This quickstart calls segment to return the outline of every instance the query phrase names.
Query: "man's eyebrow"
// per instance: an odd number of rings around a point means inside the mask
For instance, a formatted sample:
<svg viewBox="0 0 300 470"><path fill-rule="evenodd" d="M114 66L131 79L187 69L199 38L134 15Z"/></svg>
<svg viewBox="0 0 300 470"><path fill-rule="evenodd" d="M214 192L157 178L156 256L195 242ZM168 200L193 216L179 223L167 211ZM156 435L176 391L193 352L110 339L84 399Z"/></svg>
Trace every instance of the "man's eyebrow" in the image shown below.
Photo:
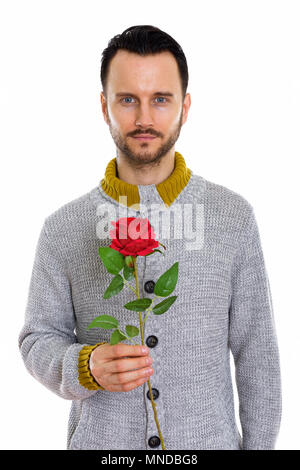
<svg viewBox="0 0 300 470"><path fill-rule="evenodd" d="M165 96L174 97L174 94L170 92L166 91L160 91L153 93L153 96L161 96L161 95ZM132 97L138 98L138 96L132 93L128 92L119 92L115 94L116 97L125 96L134 96Z"/></svg>

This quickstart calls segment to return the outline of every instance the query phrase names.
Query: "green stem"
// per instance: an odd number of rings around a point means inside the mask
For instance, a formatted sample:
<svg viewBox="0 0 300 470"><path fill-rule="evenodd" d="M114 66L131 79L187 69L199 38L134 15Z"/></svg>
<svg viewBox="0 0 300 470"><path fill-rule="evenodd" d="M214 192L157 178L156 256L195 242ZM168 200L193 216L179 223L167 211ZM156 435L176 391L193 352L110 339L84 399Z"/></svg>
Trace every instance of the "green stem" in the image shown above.
<svg viewBox="0 0 300 470"><path fill-rule="evenodd" d="M126 335L126 333L125 333L118 328L117 330L123 335L130 341L135 345L138 345L138 343L135 343L131 338Z"/></svg>
<svg viewBox="0 0 300 470"><path fill-rule="evenodd" d="M151 304L150 305L146 311L146 313L148 309L149 311L146 315L142 323L145 324L146 320L149 315L151 311L153 302L155 299L156 298L158 298L158 296L155 296L152 300Z"/></svg>
<svg viewBox="0 0 300 470"><path fill-rule="evenodd" d="M123 274L120 274L122 278L125 283L125 285L127 285L137 296L137 292L136 291L130 284L122 275Z"/></svg>
<svg viewBox="0 0 300 470"><path fill-rule="evenodd" d="M150 377L147 382L148 382L148 385L151 401L154 414L154 417L159 435L161 442L162 449L164 450L166 449L164 443L157 416L156 404L155 404L153 396L151 384L150 381ZM137 270L137 265L136 256L133 256L134 268L134 274L136 282L136 294L138 299L140 298L139 295L139 286ZM140 329L142 345L144 345L143 320L142 322L142 319L141 312L137 312L139 313Z"/></svg>

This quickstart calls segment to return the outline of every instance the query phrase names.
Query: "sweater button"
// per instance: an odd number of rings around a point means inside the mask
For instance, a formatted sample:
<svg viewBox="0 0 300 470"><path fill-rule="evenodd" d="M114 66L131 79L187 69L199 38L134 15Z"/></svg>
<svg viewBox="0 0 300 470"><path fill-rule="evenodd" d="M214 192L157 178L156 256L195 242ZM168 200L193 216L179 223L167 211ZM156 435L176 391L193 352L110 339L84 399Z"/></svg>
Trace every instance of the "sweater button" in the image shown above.
<svg viewBox="0 0 300 470"><path fill-rule="evenodd" d="M155 400L159 397L159 392L156 388L152 388L152 393L154 401ZM151 398L149 390L147 392L147 396L150 401L151 399Z"/></svg>
<svg viewBox="0 0 300 470"><path fill-rule="evenodd" d="M148 441L149 446L152 448L158 447L160 445L160 441L161 442L159 437L157 436L151 436Z"/></svg>
<svg viewBox="0 0 300 470"><path fill-rule="evenodd" d="M154 292L155 282L152 280L147 281L144 285L144 290L148 293L152 293Z"/></svg>
<svg viewBox="0 0 300 470"><path fill-rule="evenodd" d="M151 335L147 337L146 341L146 345L151 348L155 347L156 346L158 342L158 338L154 335Z"/></svg>

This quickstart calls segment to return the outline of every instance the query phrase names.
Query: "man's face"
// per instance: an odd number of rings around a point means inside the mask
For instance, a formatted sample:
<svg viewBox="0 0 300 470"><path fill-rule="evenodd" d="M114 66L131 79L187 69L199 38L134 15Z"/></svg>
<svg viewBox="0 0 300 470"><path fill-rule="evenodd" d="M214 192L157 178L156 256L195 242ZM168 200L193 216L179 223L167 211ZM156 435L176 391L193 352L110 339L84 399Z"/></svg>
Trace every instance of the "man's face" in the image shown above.
<svg viewBox="0 0 300 470"><path fill-rule="evenodd" d="M181 128L185 122L190 104L190 95L186 94L183 104L180 76L176 61L171 53L165 52L143 56L124 50L119 50L110 63L107 84L107 101L101 91L101 100L104 117L116 146L128 161L136 166L157 162L172 149L180 134ZM141 140L136 137L143 134L150 134L153 139L149 140ZM167 93L173 95L168 97Z"/></svg>

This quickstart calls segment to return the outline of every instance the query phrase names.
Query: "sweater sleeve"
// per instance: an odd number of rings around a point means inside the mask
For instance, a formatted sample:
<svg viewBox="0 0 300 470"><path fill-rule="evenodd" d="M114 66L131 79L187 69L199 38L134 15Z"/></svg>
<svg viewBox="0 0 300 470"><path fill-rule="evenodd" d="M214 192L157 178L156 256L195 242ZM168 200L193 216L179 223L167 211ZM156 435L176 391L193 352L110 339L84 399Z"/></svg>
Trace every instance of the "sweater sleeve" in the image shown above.
<svg viewBox="0 0 300 470"><path fill-rule="evenodd" d="M246 228L241 235L239 247L234 262L232 272L232 292L229 313L229 345L233 355L235 366L235 377L239 401L239 416L241 424L243 437L243 450L269 450L274 449L280 426L282 406L280 360L269 281L266 269L256 218L251 205L250 215Z"/></svg>
<svg viewBox="0 0 300 470"><path fill-rule="evenodd" d="M36 249L30 283L24 324L18 338L18 343L22 358L29 373L42 384L62 398L70 400L85 399L96 393L97 389L91 390L81 385L79 379L79 354L83 347L88 345L78 343L75 333L75 318L71 294L71 288L64 264L60 255L59 242L50 239L46 219L40 233Z"/></svg>

